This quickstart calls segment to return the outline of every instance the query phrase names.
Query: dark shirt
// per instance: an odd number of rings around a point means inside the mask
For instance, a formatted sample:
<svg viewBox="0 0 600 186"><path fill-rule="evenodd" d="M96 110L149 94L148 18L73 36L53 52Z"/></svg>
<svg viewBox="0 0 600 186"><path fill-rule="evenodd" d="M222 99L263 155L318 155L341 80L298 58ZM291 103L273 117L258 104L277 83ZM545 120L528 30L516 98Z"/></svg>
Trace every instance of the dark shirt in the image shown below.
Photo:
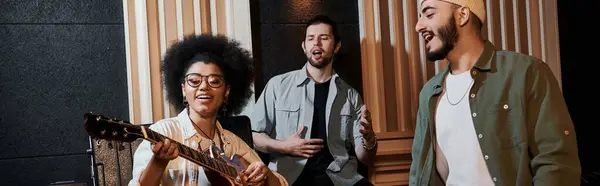
<svg viewBox="0 0 600 186"><path fill-rule="evenodd" d="M331 79L326 82L315 84L315 89L313 121L312 125L311 134L311 139L322 139L323 141L322 145L324 146L321 150L312 157L308 159L301 174L294 184L295 185L333 185L330 179L327 175L325 171L329 165L334 159L330 152L327 144L326 121L326 105L328 97L330 83Z"/></svg>

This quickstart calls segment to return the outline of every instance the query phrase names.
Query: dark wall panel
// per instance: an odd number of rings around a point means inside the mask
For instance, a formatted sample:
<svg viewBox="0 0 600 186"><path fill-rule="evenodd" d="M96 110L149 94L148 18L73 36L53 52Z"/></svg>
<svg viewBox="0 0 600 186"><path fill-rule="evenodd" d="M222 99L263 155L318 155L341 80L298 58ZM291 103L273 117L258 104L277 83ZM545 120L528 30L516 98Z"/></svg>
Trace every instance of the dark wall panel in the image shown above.
<svg viewBox="0 0 600 186"><path fill-rule="evenodd" d="M82 114L88 111L101 111L124 118L123 111L127 111L128 106L126 68L124 61L123 29L122 25L0 25L0 39L3 43L0 47L0 55L3 66L0 70L0 96L0 121L3 125L0 129L0 138L5 143L0 143L0 149L6 149L0 155L0 159L7 158L79 153L85 152L87 135L82 127Z"/></svg>
<svg viewBox="0 0 600 186"><path fill-rule="evenodd" d="M47 185L52 182L73 180L79 182L90 182L90 158L84 153L89 147L88 137L83 125L83 114L90 111L121 118L128 118L128 93L122 0L99 1L81 0L53 0L49 1L27 0L1 2L0 11L0 60L0 132L0 165L3 177L0 185Z"/></svg>
<svg viewBox="0 0 600 186"><path fill-rule="evenodd" d="M356 24L345 24L339 25L340 33L342 40L342 45L333 66L336 71L344 80L358 91L362 95L363 90L362 81L361 61L360 36L359 27L358 23Z"/></svg>
<svg viewBox="0 0 600 186"><path fill-rule="evenodd" d="M262 44L260 50L263 57L262 64L262 75L265 83L273 76L301 68L306 63L306 59L301 48L301 43L304 36L303 25L295 24L261 24L261 36Z"/></svg>
<svg viewBox="0 0 600 186"><path fill-rule="evenodd" d="M343 24L358 24L358 5L357 1L331 0L279 0L275 1L271 0L260 0L260 19L261 23L305 23L317 14L327 14L338 23Z"/></svg>
<svg viewBox="0 0 600 186"><path fill-rule="evenodd" d="M88 156L84 155L74 155L72 156L42 157L36 158L13 159L5 160L0 160L0 173L2 176L2 185L19 186L46 186L56 182L67 182L72 181L76 183L90 183L88 179L90 176L90 166L84 162L89 162Z"/></svg>
<svg viewBox="0 0 600 186"><path fill-rule="evenodd" d="M3 0L0 4L0 23L13 23L17 24L30 23L39 23L43 24L54 23L58 23L62 24L69 23L102 24L112 23L115 24L123 24L123 16L122 1L111 0L107 1L89 0L45 0L41 1L37 0Z"/></svg>

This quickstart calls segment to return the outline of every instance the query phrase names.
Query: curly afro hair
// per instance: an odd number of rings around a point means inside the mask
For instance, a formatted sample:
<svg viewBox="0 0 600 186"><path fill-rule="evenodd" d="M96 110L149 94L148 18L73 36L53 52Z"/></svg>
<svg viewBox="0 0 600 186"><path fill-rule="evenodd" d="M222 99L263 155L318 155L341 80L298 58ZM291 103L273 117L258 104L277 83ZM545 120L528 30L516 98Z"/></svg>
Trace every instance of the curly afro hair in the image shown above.
<svg viewBox="0 0 600 186"><path fill-rule="evenodd" d="M250 52L243 48L239 42L222 35L189 35L182 40L172 45L167 51L162 63L161 69L168 102L174 105L177 112L181 112L185 107L183 100L181 85L184 80L184 76L190 66L196 62L200 62L216 64L223 72L225 83L231 88L227 100L225 116L238 115L246 105L253 92L251 88L254 79L253 66L253 61Z"/></svg>

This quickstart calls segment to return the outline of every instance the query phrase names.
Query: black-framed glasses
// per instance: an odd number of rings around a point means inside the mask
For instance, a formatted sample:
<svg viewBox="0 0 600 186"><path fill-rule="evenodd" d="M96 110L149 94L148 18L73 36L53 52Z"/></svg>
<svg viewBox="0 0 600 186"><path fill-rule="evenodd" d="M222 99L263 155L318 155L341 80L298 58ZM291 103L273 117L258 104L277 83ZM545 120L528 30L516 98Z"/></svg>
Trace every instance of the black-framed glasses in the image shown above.
<svg viewBox="0 0 600 186"><path fill-rule="evenodd" d="M210 87L214 88L218 88L224 85L224 77L221 75L213 74L205 76L197 73L192 73L185 75L185 77L184 81L186 81L189 86L196 88L200 86L203 81L205 81Z"/></svg>

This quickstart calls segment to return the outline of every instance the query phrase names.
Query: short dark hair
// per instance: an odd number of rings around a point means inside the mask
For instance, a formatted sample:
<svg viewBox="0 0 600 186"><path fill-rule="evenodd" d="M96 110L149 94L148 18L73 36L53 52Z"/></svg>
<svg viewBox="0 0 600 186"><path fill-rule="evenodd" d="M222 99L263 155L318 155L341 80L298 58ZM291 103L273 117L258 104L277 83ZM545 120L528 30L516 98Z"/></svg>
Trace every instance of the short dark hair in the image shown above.
<svg viewBox="0 0 600 186"><path fill-rule="evenodd" d="M307 30L309 26L314 25L321 24L325 24L330 25L331 29L332 34L333 32L334 38L334 43L336 43L337 44L340 40L340 38L338 34L338 31L336 22L332 20L332 19L325 15L318 15L309 20L305 26L306 27L305 32L306 35L306 28Z"/></svg>
<svg viewBox="0 0 600 186"><path fill-rule="evenodd" d="M184 109L183 99L181 85L184 81L184 75L191 65L201 61L208 64L216 64L223 72L225 83L231 88L227 100L225 116L229 116L240 113L247 103L253 92L251 86L254 78L253 67L253 62L250 52L243 48L239 42L220 35L215 36L206 34L207 35L190 35L172 45L166 52L161 68L164 86L166 90L166 97L169 102L174 105L175 109L179 112Z"/></svg>

